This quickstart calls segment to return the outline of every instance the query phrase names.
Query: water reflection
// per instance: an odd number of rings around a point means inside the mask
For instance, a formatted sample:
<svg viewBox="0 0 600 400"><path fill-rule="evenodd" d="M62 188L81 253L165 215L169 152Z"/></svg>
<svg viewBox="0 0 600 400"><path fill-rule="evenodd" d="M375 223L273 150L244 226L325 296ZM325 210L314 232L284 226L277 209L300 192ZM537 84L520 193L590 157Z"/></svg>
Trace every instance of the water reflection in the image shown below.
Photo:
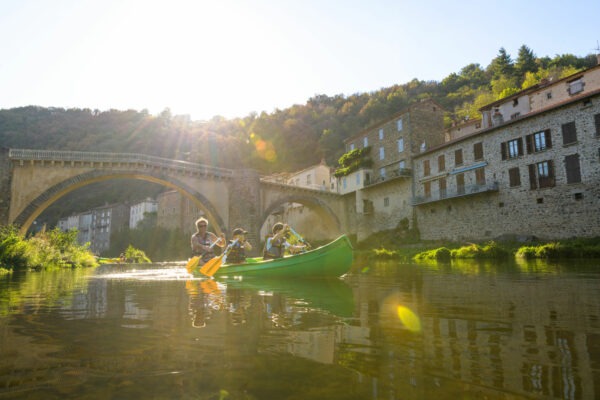
<svg viewBox="0 0 600 400"><path fill-rule="evenodd" d="M142 269L127 265L109 269L38 272L0 278L0 398L219 398L387 399L524 398L587 399L599 397L600 377L600 269L597 263L575 262L556 264L538 262L485 263L469 262L423 265L358 260L351 274L343 280L263 280L223 281L188 279L181 266L165 265Z"/></svg>

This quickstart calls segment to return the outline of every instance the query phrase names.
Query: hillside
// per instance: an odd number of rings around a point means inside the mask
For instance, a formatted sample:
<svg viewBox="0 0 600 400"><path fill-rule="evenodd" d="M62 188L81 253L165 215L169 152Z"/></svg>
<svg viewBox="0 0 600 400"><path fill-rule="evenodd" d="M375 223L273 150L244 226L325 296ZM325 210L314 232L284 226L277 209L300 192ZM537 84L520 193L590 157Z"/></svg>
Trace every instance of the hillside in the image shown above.
<svg viewBox="0 0 600 400"><path fill-rule="evenodd" d="M478 64L468 64L458 72L450 74L440 82L415 80L370 92L347 95L315 95L304 104L268 113L254 114L229 120L221 117L215 117L208 121L193 121L187 116L172 115L168 108L159 115L151 115L146 111L45 108L34 106L0 110L0 145L5 147L114 152L134 152L231 168L252 168L264 173L298 170L317 163L324 158L329 165L337 165L337 161L344 152L342 141L371 125L387 119L413 102L431 97L446 109L445 125L471 118L477 118L480 107L545 79L559 78L596 65L596 55L581 57L568 54L552 57L536 57L531 49L524 45L515 60L502 48L485 69ZM47 211L51 214L66 214L75 208L85 209L108 202L142 198L160 191L158 186L141 183L133 185L129 182L95 185L72 195L61 204Z"/></svg>

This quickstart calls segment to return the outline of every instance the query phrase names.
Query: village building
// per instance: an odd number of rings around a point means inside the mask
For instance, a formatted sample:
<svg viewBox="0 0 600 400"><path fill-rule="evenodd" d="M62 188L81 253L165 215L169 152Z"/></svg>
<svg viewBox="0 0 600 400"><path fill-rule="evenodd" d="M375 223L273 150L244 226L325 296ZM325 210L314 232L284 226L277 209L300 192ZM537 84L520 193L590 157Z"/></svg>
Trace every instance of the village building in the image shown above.
<svg viewBox="0 0 600 400"><path fill-rule="evenodd" d="M481 108L482 117L479 128L461 135L456 127L447 142L427 149L414 157L413 172L415 194L412 201L421 238L427 240L444 239L455 240L496 238L504 235L533 236L551 239L598 236L600 232L600 108L600 65L553 82L546 81Z"/></svg>
<svg viewBox="0 0 600 400"><path fill-rule="evenodd" d="M148 198L140 202L131 205L130 210L129 229L135 229L138 225L145 217L147 213L156 213L158 208L158 201Z"/></svg>
<svg viewBox="0 0 600 400"><path fill-rule="evenodd" d="M124 204L111 204L91 209L91 215L90 234L91 250L96 254L100 254L110 248L110 244L111 234L126 228L129 224L129 206Z"/></svg>
<svg viewBox="0 0 600 400"><path fill-rule="evenodd" d="M198 218L204 216L204 212L197 207L190 199L184 196L179 191L172 190L161 193L157 197L157 226L165 228L169 230L177 230L190 235L196 231L195 222Z"/></svg>
<svg viewBox="0 0 600 400"><path fill-rule="evenodd" d="M365 149L371 167L363 167L345 176L338 178L338 192L348 197L355 215L357 239L361 240L378 231L396 228L400 225L407 227L414 225L412 202L413 193L412 182L413 157L421 152L444 143L443 108L434 101L428 99L412 104L386 121L366 129L344 141L347 152L357 149Z"/></svg>

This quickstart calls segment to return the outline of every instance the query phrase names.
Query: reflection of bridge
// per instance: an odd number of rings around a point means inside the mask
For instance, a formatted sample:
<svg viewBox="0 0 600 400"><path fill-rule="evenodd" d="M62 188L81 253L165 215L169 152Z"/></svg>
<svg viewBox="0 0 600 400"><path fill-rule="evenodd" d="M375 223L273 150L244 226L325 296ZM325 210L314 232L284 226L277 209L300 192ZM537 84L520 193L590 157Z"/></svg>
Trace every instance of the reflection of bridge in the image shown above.
<svg viewBox="0 0 600 400"><path fill-rule="evenodd" d="M137 179L153 182L178 191L192 200L197 207L204 211L211 224L217 232L230 231L237 226L244 226L250 233L251 238L258 238L261 227L271 213L287 202L301 203L317 213L319 217L340 232L346 231L348 226L345 202L339 194L262 181L257 172L249 170L231 170L193 163L138 154L34 150L0 148L0 225L17 224L24 233L39 215L50 205L71 191L97 182L114 179Z"/></svg>

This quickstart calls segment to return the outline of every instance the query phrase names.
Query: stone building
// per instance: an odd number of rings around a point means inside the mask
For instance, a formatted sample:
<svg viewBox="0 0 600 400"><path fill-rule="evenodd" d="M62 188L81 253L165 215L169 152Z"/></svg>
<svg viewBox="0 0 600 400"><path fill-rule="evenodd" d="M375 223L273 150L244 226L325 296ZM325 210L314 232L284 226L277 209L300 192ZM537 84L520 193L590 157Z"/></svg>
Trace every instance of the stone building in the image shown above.
<svg viewBox="0 0 600 400"><path fill-rule="evenodd" d="M192 201L177 191L171 190L157 195L157 226L165 228L169 230L178 230L191 235L195 230L194 222L205 214L194 205Z"/></svg>
<svg viewBox="0 0 600 400"><path fill-rule="evenodd" d="M157 201L148 198L132 205L131 205L130 210L129 229L135 229L139 223L145 218L146 213L157 213Z"/></svg>
<svg viewBox="0 0 600 400"><path fill-rule="evenodd" d="M396 228L403 220L413 226L413 209L411 205L413 194L411 171L413 167L413 157L426 149L440 145L444 142L443 115L444 109L432 100L425 100L413 104L386 121L366 129L345 141L346 152L362 148L368 148L368 156L372 162L372 167L361 169L338 179L338 193L348 196L348 201L354 204L353 210L355 214L357 239L360 240L377 231Z"/></svg>
<svg viewBox="0 0 600 400"><path fill-rule="evenodd" d="M422 239L490 239L509 234L554 238L587 237L600 235L600 106L600 65L554 82L544 82L481 108L481 128L465 135L456 135L455 139L428 149L415 157L413 175L415 190L413 203Z"/></svg>

